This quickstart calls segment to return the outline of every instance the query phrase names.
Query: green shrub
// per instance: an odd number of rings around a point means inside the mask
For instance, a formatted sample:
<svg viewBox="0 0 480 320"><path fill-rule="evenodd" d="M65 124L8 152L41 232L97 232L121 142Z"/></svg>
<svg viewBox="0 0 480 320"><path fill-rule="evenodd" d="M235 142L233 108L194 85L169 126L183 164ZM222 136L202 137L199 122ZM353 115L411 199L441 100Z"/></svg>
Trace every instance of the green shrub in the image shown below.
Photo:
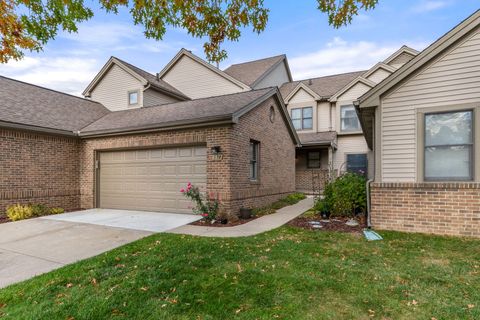
<svg viewBox="0 0 480 320"><path fill-rule="evenodd" d="M33 217L33 212L32 207L28 205L23 205L18 204L10 206L9 206L6 211L7 217L12 221L14 221L26 219Z"/></svg>
<svg viewBox="0 0 480 320"><path fill-rule="evenodd" d="M326 185L323 194L323 199L319 199L315 205L316 210L323 214L328 213L332 216L343 216L352 217L356 214L366 212L366 180L363 176L353 173L347 173Z"/></svg>
<svg viewBox="0 0 480 320"><path fill-rule="evenodd" d="M41 204L32 204L30 206L32 210L33 216L37 217L47 215L50 213L50 209L45 205Z"/></svg>
<svg viewBox="0 0 480 320"><path fill-rule="evenodd" d="M49 214L61 214L65 212L66 211L62 208L58 208L60 207L56 208L50 208L49 210Z"/></svg>

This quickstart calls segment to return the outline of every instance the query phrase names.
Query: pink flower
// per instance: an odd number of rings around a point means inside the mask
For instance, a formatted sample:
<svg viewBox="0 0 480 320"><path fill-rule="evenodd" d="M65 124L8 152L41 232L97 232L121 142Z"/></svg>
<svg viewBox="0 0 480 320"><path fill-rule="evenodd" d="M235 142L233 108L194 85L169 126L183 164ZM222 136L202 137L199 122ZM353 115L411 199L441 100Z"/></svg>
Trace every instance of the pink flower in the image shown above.
<svg viewBox="0 0 480 320"><path fill-rule="evenodd" d="M189 191L192 187L193 186L189 185L187 187L187 191Z"/></svg>
<svg viewBox="0 0 480 320"><path fill-rule="evenodd" d="M204 217L208 217L209 216L208 213L203 213L202 216Z"/></svg>
<svg viewBox="0 0 480 320"><path fill-rule="evenodd" d="M191 187L191 183L189 181L187 184L187 187Z"/></svg>
<svg viewBox="0 0 480 320"><path fill-rule="evenodd" d="M186 191L182 188L181 190L180 188L180 192L183 193Z"/></svg>

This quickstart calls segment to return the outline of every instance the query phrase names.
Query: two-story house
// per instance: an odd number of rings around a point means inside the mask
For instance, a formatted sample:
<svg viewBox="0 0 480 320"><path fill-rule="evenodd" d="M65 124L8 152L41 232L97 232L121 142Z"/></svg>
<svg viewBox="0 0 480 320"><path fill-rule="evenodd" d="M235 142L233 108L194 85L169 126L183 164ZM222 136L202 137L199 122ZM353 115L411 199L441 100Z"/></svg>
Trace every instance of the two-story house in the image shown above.
<svg viewBox="0 0 480 320"><path fill-rule="evenodd" d="M297 149L296 162L296 188L301 191L308 192L321 190L328 179L346 171L351 171L364 174L369 177L373 176L374 168L373 154L366 144L353 102L418 54L416 50L403 46L389 57L368 70L289 82L282 85L280 89L294 126L301 141L301 147Z"/></svg>

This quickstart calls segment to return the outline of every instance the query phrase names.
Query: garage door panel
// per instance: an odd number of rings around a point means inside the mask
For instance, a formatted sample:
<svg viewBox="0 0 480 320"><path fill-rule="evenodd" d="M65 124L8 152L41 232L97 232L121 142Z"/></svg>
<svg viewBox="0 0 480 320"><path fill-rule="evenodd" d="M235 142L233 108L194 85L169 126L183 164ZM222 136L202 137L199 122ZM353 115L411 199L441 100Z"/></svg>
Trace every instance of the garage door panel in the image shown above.
<svg viewBox="0 0 480 320"><path fill-rule="evenodd" d="M100 153L100 174L99 191L100 207L109 208L172 212L191 213L192 203L178 191L189 182L199 186L203 192L206 186L206 146L190 146L184 147L144 150L137 150L106 152Z"/></svg>

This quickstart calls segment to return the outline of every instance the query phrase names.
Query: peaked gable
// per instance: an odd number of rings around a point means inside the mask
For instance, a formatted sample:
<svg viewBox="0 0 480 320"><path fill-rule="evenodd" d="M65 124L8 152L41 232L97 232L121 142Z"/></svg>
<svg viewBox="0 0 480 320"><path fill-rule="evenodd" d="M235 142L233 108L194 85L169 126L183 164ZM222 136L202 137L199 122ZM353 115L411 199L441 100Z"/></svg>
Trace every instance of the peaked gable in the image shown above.
<svg viewBox="0 0 480 320"><path fill-rule="evenodd" d="M182 49L166 66L159 74L159 78L165 81L187 95L189 97L194 99L234 93L251 90L251 88L245 84L227 74L186 50Z"/></svg>
<svg viewBox="0 0 480 320"><path fill-rule="evenodd" d="M286 55L281 55L242 63L234 64L223 71L253 88L257 88L273 86L279 86L286 82L292 81L292 77L290 71L287 60Z"/></svg>

